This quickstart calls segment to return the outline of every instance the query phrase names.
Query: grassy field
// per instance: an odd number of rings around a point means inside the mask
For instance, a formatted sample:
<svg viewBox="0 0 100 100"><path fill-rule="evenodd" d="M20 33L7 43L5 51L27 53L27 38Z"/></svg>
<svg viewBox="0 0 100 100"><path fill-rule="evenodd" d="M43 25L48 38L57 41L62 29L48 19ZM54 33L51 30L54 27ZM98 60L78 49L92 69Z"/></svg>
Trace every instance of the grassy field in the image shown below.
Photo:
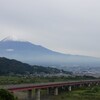
<svg viewBox="0 0 100 100"><path fill-rule="evenodd" d="M83 76L69 77L71 76L67 77L62 76L60 77L53 76L51 77L39 77L31 76L33 77L27 76L28 77L24 76L0 76L0 85L11 84L17 84L30 83L40 83L53 82L57 82L66 81L75 80L73 81L78 80L84 80L88 79L86 80L90 79L94 79L96 78L86 76L82 77Z"/></svg>

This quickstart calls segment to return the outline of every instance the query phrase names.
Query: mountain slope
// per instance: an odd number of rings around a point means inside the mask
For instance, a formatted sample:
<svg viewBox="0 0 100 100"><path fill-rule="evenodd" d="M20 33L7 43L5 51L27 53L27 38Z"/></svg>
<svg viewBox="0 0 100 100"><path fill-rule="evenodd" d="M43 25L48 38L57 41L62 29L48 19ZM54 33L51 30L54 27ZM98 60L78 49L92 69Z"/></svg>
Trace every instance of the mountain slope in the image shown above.
<svg viewBox="0 0 100 100"><path fill-rule="evenodd" d="M5 39L2 41L0 41L0 55L1 57L5 57L13 59L16 59L27 63L41 65L59 65L74 64L84 64L95 63L99 63L100 59L94 58L95 57L82 56L76 55L64 54L50 50L46 48L39 45L36 45L26 41L17 41L6 39L5 41Z"/></svg>
<svg viewBox="0 0 100 100"><path fill-rule="evenodd" d="M15 74L30 74L28 73L32 74L36 74L35 73L39 74L43 73L48 74L55 74L63 72L61 73L65 74L70 74L72 73L62 70L61 70L54 68L40 66L34 65L32 66L28 64L24 63L21 62L13 59L9 59L2 57L0 57L0 75L7 75L12 73Z"/></svg>

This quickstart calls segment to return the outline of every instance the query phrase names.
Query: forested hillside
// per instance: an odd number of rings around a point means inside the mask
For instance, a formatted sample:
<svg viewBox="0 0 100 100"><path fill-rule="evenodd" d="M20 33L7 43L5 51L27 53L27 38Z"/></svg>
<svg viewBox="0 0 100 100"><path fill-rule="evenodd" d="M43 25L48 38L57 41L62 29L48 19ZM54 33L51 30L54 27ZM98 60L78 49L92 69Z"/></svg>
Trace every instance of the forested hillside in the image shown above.
<svg viewBox="0 0 100 100"><path fill-rule="evenodd" d="M42 73L49 74L56 74L59 73L70 74L72 73L62 70L60 70L56 68L46 67L35 65L31 65L24 63L21 62L13 59L9 59L2 57L0 59L0 75L7 75L12 73L15 74L36 74L34 73L38 74Z"/></svg>

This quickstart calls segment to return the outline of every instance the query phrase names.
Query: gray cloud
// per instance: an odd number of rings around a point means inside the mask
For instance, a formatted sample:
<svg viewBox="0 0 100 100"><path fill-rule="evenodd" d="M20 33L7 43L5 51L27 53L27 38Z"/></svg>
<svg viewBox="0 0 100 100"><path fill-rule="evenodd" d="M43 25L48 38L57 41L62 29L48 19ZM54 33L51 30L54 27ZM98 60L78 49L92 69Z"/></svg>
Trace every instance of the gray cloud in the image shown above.
<svg viewBox="0 0 100 100"><path fill-rule="evenodd" d="M60 52L76 54L87 55L96 56L100 57L100 49L99 45L100 39L99 40L100 34L100 28L99 30L100 22L100 8L99 3L100 5L100 0L0 0L0 34L0 39L10 35L14 35L18 37L19 38L27 40L37 44L39 44L49 48Z"/></svg>

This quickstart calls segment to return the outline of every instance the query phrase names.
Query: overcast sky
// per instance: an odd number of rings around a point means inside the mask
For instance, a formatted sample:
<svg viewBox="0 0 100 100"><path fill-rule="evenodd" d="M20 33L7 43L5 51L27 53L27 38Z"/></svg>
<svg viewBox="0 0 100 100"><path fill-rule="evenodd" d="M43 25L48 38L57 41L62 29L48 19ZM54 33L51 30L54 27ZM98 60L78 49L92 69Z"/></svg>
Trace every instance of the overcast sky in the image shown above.
<svg viewBox="0 0 100 100"><path fill-rule="evenodd" d="M87 55L91 56L100 57L100 7L100 0L0 0L0 40L8 36L12 36L12 35L21 39L29 41L35 44L41 45L55 51L62 52L68 54L72 54Z"/></svg>

